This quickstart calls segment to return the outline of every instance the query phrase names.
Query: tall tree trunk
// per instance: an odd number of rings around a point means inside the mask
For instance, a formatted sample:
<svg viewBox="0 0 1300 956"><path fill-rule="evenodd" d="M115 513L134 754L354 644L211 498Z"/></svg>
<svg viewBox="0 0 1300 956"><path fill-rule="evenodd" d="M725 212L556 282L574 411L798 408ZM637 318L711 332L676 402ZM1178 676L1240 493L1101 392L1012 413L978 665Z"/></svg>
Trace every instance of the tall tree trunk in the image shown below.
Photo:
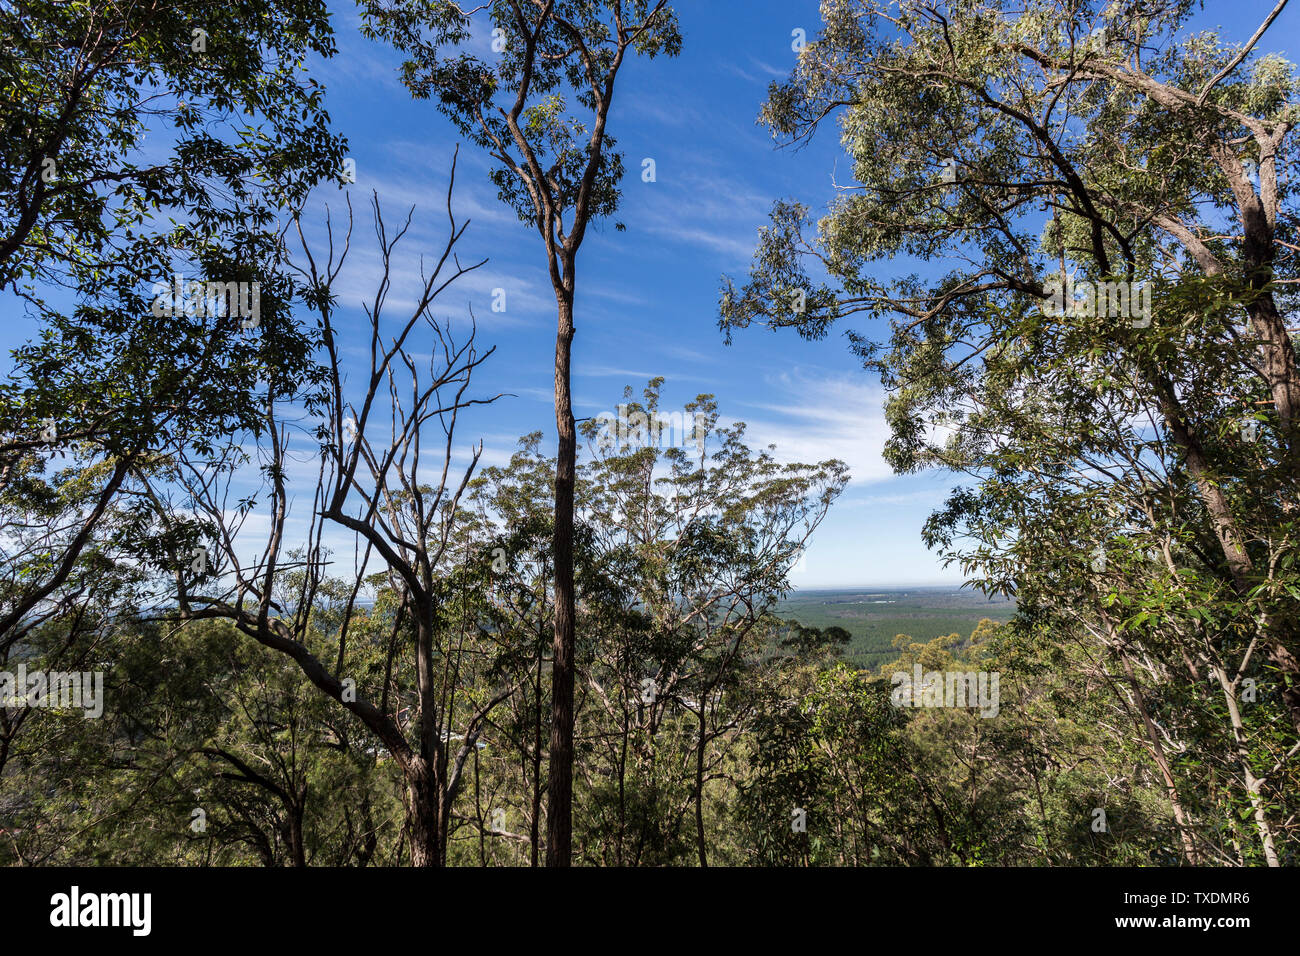
<svg viewBox="0 0 1300 956"><path fill-rule="evenodd" d="M547 818L547 867L568 867L571 863L571 831L573 762L575 611L573 537L576 454L576 431L571 402L570 363L573 334L573 276L571 260L565 272L566 288L557 290L558 314L555 365L555 408L558 437L553 546L555 589L552 689L552 717Z"/></svg>
<svg viewBox="0 0 1300 956"><path fill-rule="evenodd" d="M304 829L305 802L297 800L290 803L287 809L287 821L288 839L293 867L306 867Z"/></svg>
<svg viewBox="0 0 1300 956"><path fill-rule="evenodd" d="M542 692L543 652L545 633L545 621L546 567L544 559L542 565L542 577L540 590L542 595L534 686L535 708L533 751L532 756L532 796L530 830L530 867L538 867L540 860L540 828L543 786L541 780L543 736L542 731L542 715L543 701Z"/></svg>
<svg viewBox="0 0 1300 956"><path fill-rule="evenodd" d="M440 838L440 810L432 766L421 756L414 756L408 769L405 797L411 854L411 864L415 867L439 867L445 864Z"/></svg>
<svg viewBox="0 0 1300 956"><path fill-rule="evenodd" d="M699 863L701 867L708 867L703 808L703 793L706 740L706 716L704 695L707 691L701 693L699 721L695 766L695 820Z"/></svg>
<svg viewBox="0 0 1300 956"><path fill-rule="evenodd" d="M1237 688L1235 682L1229 679L1223 667L1216 665L1211 669L1221 688L1232 726L1235 750L1242 770L1242 778L1251 807L1267 865L1277 868L1280 864L1276 849L1273 829L1268 818L1262 793L1265 779L1257 777L1254 772L1245 729L1237 702Z"/></svg>
<svg viewBox="0 0 1300 956"><path fill-rule="evenodd" d="M1194 480L1201 500L1209 517L1236 591L1244 597L1252 586L1253 565L1244 545L1244 539L1225 495L1219 486L1204 450L1176 396L1172 383L1160 374L1148 374L1159 398L1167 429L1184 453L1187 468ZM1300 662L1288 645L1288 635L1265 614L1260 623L1260 633L1268 659L1276 666L1281 679L1282 698L1295 730L1300 734Z"/></svg>

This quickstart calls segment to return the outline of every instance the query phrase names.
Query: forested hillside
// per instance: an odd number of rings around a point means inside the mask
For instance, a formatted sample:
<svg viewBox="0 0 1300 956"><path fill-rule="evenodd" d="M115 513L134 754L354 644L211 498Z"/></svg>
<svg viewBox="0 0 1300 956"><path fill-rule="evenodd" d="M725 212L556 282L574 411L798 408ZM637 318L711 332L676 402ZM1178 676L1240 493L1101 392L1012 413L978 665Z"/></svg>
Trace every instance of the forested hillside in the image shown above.
<svg viewBox="0 0 1300 956"><path fill-rule="evenodd" d="M752 105L777 162L806 147L821 193L762 196L767 222L745 236L748 271L722 270L716 295L701 296L640 257L707 226L707 209L673 208L669 227L625 230L629 191L683 173L631 150L652 107L701 137L703 106L632 98L693 44L691 12L661 0L367 0L239 2L0 1L0 308L12 333L0 377L0 862L7 866L1286 866L1300 861L1300 402L1295 131L1300 79L1278 29L1299 22L1283 1L1225 35L1193 0L822 0L817 24L774 23L792 57ZM777 400L729 397L708 373L769 349L788 365L830 342L879 398L875 408L814 407L816 416L881 421L883 471L943 494L918 533L953 587L795 588L801 562L851 517L849 497L880 474L855 474L844 445L796 432L783 444L746 420ZM351 65L351 85L415 128L441 122L448 163L413 136L397 169L437 171L437 191L358 171L353 134L331 118L332 79ZM609 278L620 264L650 273L658 312L707 327L711 342L678 409L652 353L637 354L631 294ZM539 328L544 375L527 375L499 350ZM902 550L874 517L847 554ZM492 260L524 250L536 284L501 280ZM390 58L380 74L338 52L355 41ZM543 408L503 438L502 407ZM480 228L508 230L518 247L478 241ZM627 337L603 353L594 344L613 327Z"/></svg>

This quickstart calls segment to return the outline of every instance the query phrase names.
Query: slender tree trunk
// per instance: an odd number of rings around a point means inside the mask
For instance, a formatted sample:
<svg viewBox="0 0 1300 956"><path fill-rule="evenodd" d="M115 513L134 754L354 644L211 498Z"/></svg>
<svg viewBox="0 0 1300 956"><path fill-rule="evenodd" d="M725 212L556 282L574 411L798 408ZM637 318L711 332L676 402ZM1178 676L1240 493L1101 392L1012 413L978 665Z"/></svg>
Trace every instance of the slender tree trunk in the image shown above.
<svg viewBox="0 0 1300 956"><path fill-rule="evenodd" d="M542 815L542 795L543 789L541 779L543 737L542 730L542 713L543 707L542 686L543 648L545 641L545 615L546 568L543 560L543 571L540 591L542 596L534 686L535 707L534 734L532 757L532 795L530 831L530 866L537 867L540 861L540 823Z"/></svg>
<svg viewBox="0 0 1300 956"><path fill-rule="evenodd" d="M699 862L701 867L708 867L705 835L703 805L703 792L706 739L705 704L702 692L700 701L699 730L696 750L695 773L695 816Z"/></svg>
<svg viewBox="0 0 1300 956"><path fill-rule="evenodd" d="M484 824L484 817L481 799L481 782L478 750L476 746L473 756L474 769L475 810L479 839L480 866L486 868L488 864L486 849L486 838Z"/></svg>
<svg viewBox="0 0 1300 956"><path fill-rule="evenodd" d="M1253 568L1240 531L1225 494L1220 488L1203 448L1175 395L1172 384L1163 376L1151 376L1161 403L1166 426L1178 446L1183 450L1188 471L1194 479L1201 500L1209 516L1236 591L1243 596L1251 589ZM1282 682L1282 697L1294 728L1300 734L1300 662L1287 644L1287 637L1267 616L1261 621L1260 632L1268 659L1276 666Z"/></svg>
<svg viewBox="0 0 1300 956"><path fill-rule="evenodd" d="M408 770L405 796L411 855L411 865L415 867L440 867L445 863L439 837L440 833L440 811L432 768L422 756L414 756Z"/></svg>
<svg viewBox="0 0 1300 956"><path fill-rule="evenodd" d="M1131 690L1140 721L1134 720L1147 736L1151 753L1163 778L1167 794L1179 833L1184 857L1188 864L1195 866L1202 862L1193 835L1194 829L1190 818L1183 805L1172 769L1169 763L1158 731L1151 717L1140 685L1129 657L1112 622L1105 618L1111 643L1121 662L1126 678Z"/></svg>
<svg viewBox="0 0 1300 956"><path fill-rule="evenodd" d="M1229 679L1222 666L1214 666L1212 670L1220 685L1231 722L1235 749L1242 770L1244 783L1267 864L1270 868L1280 866L1275 846L1274 833L1266 812L1262 792L1265 780L1254 775L1246 733L1238 705L1235 683Z"/></svg>
<svg viewBox="0 0 1300 956"><path fill-rule="evenodd" d="M357 866L366 867L374 857L378 847L377 831L374 824L370 798L370 792L368 788L363 788L361 798L361 823L364 828L360 848L357 854Z"/></svg>
<svg viewBox="0 0 1300 956"><path fill-rule="evenodd" d="M303 829L305 810L305 803L298 801L290 804L287 810L287 826L293 867L306 867L305 844Z"/></svg>
<svg viewBox="0 0 1300 956"><path fill-rule="evenodd" d="M620 867L624 865L625 846L627 837L627 772L629 748L631 732L631 719L628 707L624 702L622 718L622 731L617 765L618 783L618 828L615 857L615 864Z"/></svg>
<svg viewBox="0 0 1300 956"><path fill-rule="evenodd" d="M565 273L566 287L557 291L558 313L555 365L555 408L558 437L553 548L555 591L552 685L552 717L547 818L547 867L566 867L571 865L572 788L573 770L575 615L573 538L576 455L576 430L572 410L570 384L570 363L573 334L573 274L571 260Z"/></svg>

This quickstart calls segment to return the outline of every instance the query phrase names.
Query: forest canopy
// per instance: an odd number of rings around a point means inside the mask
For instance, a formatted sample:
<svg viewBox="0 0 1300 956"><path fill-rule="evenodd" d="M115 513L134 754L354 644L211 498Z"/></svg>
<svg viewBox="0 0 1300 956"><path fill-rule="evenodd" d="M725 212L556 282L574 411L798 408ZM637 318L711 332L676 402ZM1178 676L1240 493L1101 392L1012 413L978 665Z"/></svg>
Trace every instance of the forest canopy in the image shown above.
<svg viewBox="0 0 1300 956"><path fill-rule="evenodd" d="M315 0L237 3L0 2L0 297L23 333L0 377L0 861L6 865L365 866L1286 866L1300 853L1300 407L1295 132L1300 76L1270 33L1285 0L1236 42L1206 27L1193 0L830 0L754 111L778 149L835 163L823 194L773 196L747 271L724 274L716 301L658 274L662 308L709 328L719 365L771 346L787 361L834 335L881 397L884 460L897 476L955 478L920 537L969 590L1015 604L956 632L899 634L867 664L853 656L852 618L802 622L786 608L799 564L844 511L856 475L837 450L808 439L789 451L734 414L764 407L703 388L676 409L669 376L629 372L623 345L613 392L574 333L612 320L597 308L610 249L632 259L648 240L624 223L628 194L657 175L635 155L638 91L693 43L687 12L656 0L363 0L345 11ZM403 114L446 124L449 162L416 204L396 183L360 183L348 138L327 110L343 30L386 52ZM477 228L502 213L544 281L546 375L526 381L497 350L512 333ZM494 457L495 410L536 391L550 412ZM466 197L481 184L497 199L490 212Z"/></svg>

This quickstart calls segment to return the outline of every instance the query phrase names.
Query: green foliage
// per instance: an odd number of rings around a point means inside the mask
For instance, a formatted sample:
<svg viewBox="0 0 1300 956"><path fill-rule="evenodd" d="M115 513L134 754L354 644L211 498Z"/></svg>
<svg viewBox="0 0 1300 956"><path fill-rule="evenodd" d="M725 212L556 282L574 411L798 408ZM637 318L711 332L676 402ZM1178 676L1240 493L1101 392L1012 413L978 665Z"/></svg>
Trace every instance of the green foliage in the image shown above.
<svg viewBox="0 0 1300 956"><path fill-rule="evenodd" d="M1108 775L1104 791L1132 790L1125 811L1133 859L1173 843L1190 863L1290 859L1295 839L1287 796L1300 720L1300 686L1293 555L1300 455L1300 374L1286 314L1294 307L1295 152L1288 148L1300 75L1276 54L1240 52L1212 34L1187 34L1192 4L1029 3L839 0L823 5L824 28L786 82L773 84L762 117L780 140L802 142L833 116L855 180L813 226L806 204L778 202L742 289L727 279L719 306L724 332L756 323L819 339L845 317L888 321L888 337L850 330L850 344L889 391L887 458L899 473L939 467L969 477L925 526L924 539L982 591L1016 598L1015 632L1068 649L1051 659L1086 688L1087 717L1137 749L1163 796L1132 788L1136 773ZM1095 685L1114 695L1107 707L1090 696ZM803 290L806 311L791 307L790 289Z"/></svg>
<svg viewBox="0 0 1300 956"><path fill-rule="evenodd" d="M842 461L783 464L701 394L676 419L661 408L661 378L580 429L587 446L577 477L574 859L588 865L1280 865L1297 861L1300 580L1295 558L1300 386L1286 315L1294 296L1294 67L1268 52L1243 58L1213 35L1185 35L1191 4L831 0L790 81L773 86L763 116L778 136L799 141L834 114L857 181L811 229L808 206L778 202L746 283L723 290L723 329L763 323L819 339L846 316L889 319L887 339L853 334L852 345L889 388L887 457L900 472L943 467L970 476L926 525L924 537L986 594L1015 597L1006 619L913 618L863 652L860 620L790 594L789 573L849 480ZM392 448L370 447L364 425L376 392L403 361L417 383L407 337L433 296L391 340L374 315L371 387L357 435L346 440L329 275L294 273L272 222L338 168L341 152L304 59L333 52L327 15L318 3L122 7L81 2L8 4L0 14L10 45L1 55L0 276L41 322L0 389L0 667L103 673L103 716L28 701L0 707L0 864L539 865L545 841L554 621L554 461L529 434L509 462L449 482L451 426L482 355L434 322L448 367L395 416ZM501 197L547 237L557 295L573 293L572 264L587 221L614 213L623 163L603 130L616 70L626 52L675 55L682 41L665 4L556 2L535 20L524 5L362 0L364 30L406 53L403 79L498 160ZM147 282L181 267L260 285L263 320L255 331L227 316L156 316ZM259 564L211 573L188 564L200 542L234 545L259 496L224 502L219 481L257 454L278 518ZM304 538L286 542L286 460L277 404L319 415L321 478ZM1083 305L1045 309L1053 274L1095 283L1148 282L1151 323ZM320 530L330 520L366 539L353 579L335 577ZM418 453L430 421L447 429L447 465L434 488ZM173 121L164 162L140 161L155 97ZM494 61L471 52L473 16L497 31ZM897 271L900 258L949 264L926 277ZM975 677L981 699L948 699L959 678ZM207 54L189 40L201 21Z"/></svg>

